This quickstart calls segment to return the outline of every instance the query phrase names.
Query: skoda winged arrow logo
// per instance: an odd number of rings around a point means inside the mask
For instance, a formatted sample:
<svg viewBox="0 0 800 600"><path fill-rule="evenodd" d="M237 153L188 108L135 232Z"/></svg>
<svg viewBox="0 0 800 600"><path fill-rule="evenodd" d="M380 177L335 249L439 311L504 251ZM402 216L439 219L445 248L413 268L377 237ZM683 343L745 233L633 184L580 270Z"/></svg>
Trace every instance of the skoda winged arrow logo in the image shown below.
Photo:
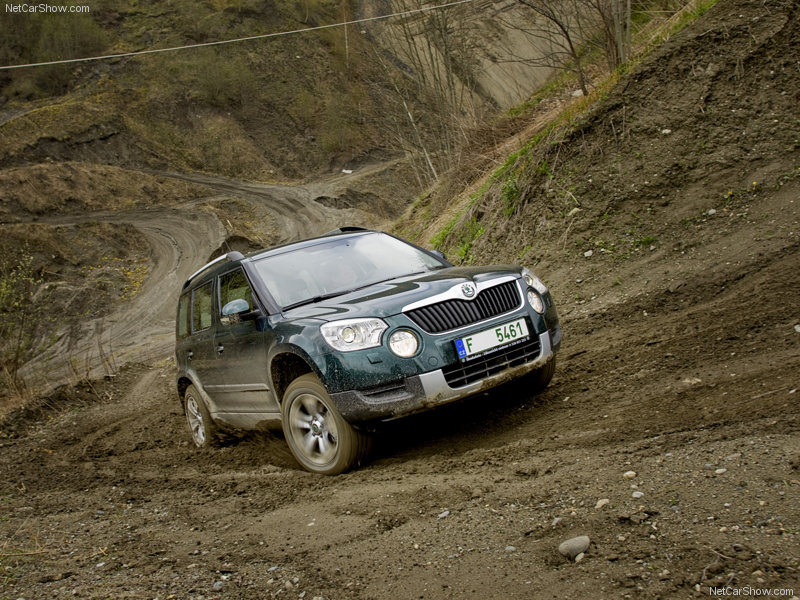
<svg viewBox="0 0 800 600"><path fill-rule="evenodd" d="M466 283L461 286L461 291L465 298L471 298L475 296L476 290L475 286L470 283Z"/></svg>

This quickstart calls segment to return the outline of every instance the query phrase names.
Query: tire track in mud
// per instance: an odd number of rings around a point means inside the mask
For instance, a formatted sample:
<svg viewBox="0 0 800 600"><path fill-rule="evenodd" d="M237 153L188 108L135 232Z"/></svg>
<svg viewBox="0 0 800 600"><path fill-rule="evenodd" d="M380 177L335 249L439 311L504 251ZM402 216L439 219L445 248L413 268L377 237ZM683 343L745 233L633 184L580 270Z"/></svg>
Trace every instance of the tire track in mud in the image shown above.
<svg viewBox="0 0 800 600"><path fill-rule="evenodd" d="M193 210L198 201L178 207L95 213L57 217L46 221L54 225L69 224L100 220L110 223L131 225L142 233L142 245L149 247L149 269L141 289L132 300L116 307L110 314L86 320L75 333L61 331L55 344L43 355L25 366L24 375L31 377L35 370L46 375L48 385L57 385L77 375L94 377L109 374L128 362L145 361L167 356L173 342L172 337L174 307L182 281L207 258L212 249L219 246L226 237L225 228L212 213Z"/></svg>
<svg viewBox="0 0 800 600"><path fill-rule="evenodd" d="M277 243L287 243L295 240L320 234L344 224L349 224L354 220L364 220L359 210L328 208L314 199L323 196L337 196L344 192L351 178L339 175L302 185L288 185L251 182L197 173L176 173L160 172L156 174L208 187L221 195L245 199L270 210L278 223ZM370 169L364 169L357 175L360 177L383 168L383 165L377 165Z"/></svg>

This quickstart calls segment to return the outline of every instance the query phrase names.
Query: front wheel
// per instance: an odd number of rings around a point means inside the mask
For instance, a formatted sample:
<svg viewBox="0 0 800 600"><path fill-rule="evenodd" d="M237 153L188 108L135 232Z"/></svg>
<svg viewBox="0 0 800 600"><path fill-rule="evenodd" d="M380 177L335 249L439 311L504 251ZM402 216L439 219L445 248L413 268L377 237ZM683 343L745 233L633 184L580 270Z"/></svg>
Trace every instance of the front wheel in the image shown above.
<svg viewBox="0 0 800 600"><path fill-rule="evenodd" d="M292 453L300 464L310 472L328 475L335 475L343 472L364 459L369 452L370 440L368 435L353 428L340 414L320 380L314 374L306 374L294 380L287 388L282 405L282 424L286 440Z"/></svg>
<svg viewBox="0 0 800 600"><path fill-rule="evenodd" d="M529 390L535 394L539 393L545 389L549 384L554 376L556 365L556 360L554 356L546 365L532 372L525 376L525 382Z"/></svg>

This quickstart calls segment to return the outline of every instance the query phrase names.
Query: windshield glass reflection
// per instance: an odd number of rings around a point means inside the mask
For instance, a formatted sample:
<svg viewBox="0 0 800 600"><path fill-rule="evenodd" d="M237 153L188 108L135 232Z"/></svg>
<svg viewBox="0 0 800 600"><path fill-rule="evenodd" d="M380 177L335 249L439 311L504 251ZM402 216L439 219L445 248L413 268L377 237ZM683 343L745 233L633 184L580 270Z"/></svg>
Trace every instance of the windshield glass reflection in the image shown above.
<svg viewBox="0 0 800 600"><path fill-rule="evenodd" d="M256 270L279 305L286 308L326 297L330 297L391 279L444 267L445 263L391 236L378 232L349 237L322 240L317 244L266 257L254 263Z"/></svg>

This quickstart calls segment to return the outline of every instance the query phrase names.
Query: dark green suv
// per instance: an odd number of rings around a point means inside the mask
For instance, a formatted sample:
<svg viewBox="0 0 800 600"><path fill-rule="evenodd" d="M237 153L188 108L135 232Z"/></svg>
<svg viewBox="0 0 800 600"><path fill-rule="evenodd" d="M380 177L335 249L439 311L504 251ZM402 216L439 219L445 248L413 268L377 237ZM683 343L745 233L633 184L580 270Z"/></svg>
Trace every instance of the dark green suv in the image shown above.
<svg viewBox="0 0 800 600"><path fill-rule="evenodd" d="M338 474L365 459L375 423L431 408L524 376L532 392L546 387L553 375L562 332L549 290L531 271L515 266L455 267L439 253L425 250L387 234L358 228L343 228L322 236L248 255L232 252L207 264L186 281L178 304L176 355L178 389L193 439L198 447L214 444L223 428L257 429L280 423L292 453L303 467L315 473Z"/></svg>

